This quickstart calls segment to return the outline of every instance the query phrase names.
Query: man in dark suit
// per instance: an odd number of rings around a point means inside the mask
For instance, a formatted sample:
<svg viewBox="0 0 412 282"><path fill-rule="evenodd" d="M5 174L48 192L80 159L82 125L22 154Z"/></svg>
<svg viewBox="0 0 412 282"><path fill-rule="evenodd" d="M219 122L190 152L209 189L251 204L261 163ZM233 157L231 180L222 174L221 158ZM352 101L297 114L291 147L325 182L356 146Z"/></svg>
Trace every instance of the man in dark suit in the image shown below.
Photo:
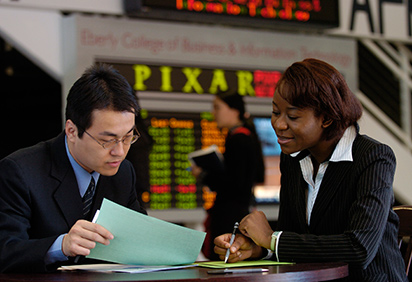
<svg viewBox="0 0 412 282"><path fill-rule="evenodd" d="M90 221L104 197L139 212L146 213L138 203L135 188L135 173L131 163L124 159L131 145L140 137L135 127L135 116L138 112L138 103L131 87L123 76L107 65L97 65L91 67L73 84L67 98L65 131L55 138L18 151L0 161L0 272L41 272L54 270L60 265L73 263L75 257L87 256L97 243L108 244L114 236L103 227Z"/></svg>

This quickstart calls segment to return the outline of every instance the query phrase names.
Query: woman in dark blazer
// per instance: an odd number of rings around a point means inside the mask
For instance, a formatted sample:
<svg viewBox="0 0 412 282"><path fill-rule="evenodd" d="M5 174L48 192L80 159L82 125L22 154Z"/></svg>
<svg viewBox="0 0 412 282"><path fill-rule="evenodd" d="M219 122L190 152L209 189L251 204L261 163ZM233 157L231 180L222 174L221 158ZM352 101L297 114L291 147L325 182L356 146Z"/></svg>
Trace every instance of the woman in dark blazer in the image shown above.
<svg viewBox="0 0 412 282"><path fill-rule="evenodd" d="M231 249L230 262L253 258L265 257L281 261L308 262L320 262L341 261L349 263L349 281L408 281L405 273L403 261L397 243L398 218L392 210L394 199L392 186L396 163L394 153L388 146L359 133L357 122L361 116L362 110L360 103L349 89L341 74L333 67L325 62L314 59L308 59L293 64L287 69L278 83L273 99L272 125L277 135L282 151L280 167L281 173L280 211L276 231L272 230L263 212L252 212L241 221L239 229L243 235L238 235ZM215 251L222 259L229 245L230 233L215 238Z"/></svg>

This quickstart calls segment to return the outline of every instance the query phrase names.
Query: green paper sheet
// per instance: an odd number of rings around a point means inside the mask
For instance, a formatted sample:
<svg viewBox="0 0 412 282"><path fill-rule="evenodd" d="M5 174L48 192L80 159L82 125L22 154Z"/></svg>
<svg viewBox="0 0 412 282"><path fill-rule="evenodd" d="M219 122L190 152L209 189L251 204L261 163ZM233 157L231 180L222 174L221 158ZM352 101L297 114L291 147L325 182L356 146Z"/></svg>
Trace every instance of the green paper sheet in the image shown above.
<svg viewBox="0 0 412 282"><path fill-rule="evenodd" d="M143 265L171 265L190 264L194 262L197 258L204 240L206 233L187 228L158 219L153 217L147 216L119 205L109 200L104 199L96 223L104 227L115 236L108 246L97 243L95 248L91 250L91 254L87 257L124 264Z"/></svg>
<svg viewBox="0 0 412 282"><path fill-rule="evenodd" d="M243 261L232 263L226 263L223 261L215 261L197 262L198 266L202 267L213 268L229 268L240 267L261 266L282 265L286 265L293 264L295 263L287 262L279 262L268 260L258 260L254 261Z"/></svg>

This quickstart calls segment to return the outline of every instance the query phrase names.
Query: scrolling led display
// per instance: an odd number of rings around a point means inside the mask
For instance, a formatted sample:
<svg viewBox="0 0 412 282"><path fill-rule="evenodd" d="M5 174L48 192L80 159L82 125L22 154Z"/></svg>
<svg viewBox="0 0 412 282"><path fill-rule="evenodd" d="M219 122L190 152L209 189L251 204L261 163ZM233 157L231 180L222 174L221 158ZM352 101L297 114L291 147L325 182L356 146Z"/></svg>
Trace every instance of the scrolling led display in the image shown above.
<svg viewBox="0 0 412 282"><path fill-rule="evenodd" d="M110 63L123 74L136 91L153 91L201 94L207 93L214 94L231 90L236 91L240 94L245 96L264 97L272 97L277 83L281 76L281 72L274 70L238 70L217 68L213 69L196 67L185 67L165 65L133 64Z"/></svg>
<svg viewBox="0 0 412 282"><path fill-rule="evenodd" d="M172 11L181 11L206 15L216 15L242 19L246 18L253 19L262 19L287 23L315 24L321 27L327 28L339 26L339 21L338 0L143 0L143 6L153 9L160 9Z"/></svg>

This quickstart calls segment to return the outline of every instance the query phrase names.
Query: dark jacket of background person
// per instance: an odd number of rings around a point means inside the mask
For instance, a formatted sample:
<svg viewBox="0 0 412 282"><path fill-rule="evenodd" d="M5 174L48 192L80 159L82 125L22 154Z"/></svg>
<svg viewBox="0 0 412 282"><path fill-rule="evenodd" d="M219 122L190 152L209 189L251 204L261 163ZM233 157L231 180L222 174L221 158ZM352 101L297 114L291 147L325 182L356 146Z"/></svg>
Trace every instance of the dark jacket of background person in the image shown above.
<svg viewBox="0 0 412 282"><path fill-rule="evenodd" d="M217 256L213 251L213 239L219 235L232 231L235 222L239 222L244 216L248 214L252 198L252 187L258 182L263 182L264 167L260 145L257 144L258 141L255 133L246 127L242 126L230 130L226 138L225 144L224 161L224 171L220 171L208 172L203 180L211 190L216 191L216 198L213 207L207 211L209 216L205 225L208 232L203 251L209 259L218 260ZM209 244L207 240L212 240Z"/></svg>
<svg viewBox="0 0 412 282"><path fill-rule="evenodd" d="M66 152L65 143L65 134L63 133L56 138L16 152L0 161L0 271L35 272L41 272L53 269L57 264L46 268L44 258L49 248L60 234L67 233L72 226L77 220L82 218L82 199L79 192L75 175ZM95 198L92 209L91 216L99 208L104 197L108 199L142 213L146 213L140 206L137 200L135 188L135 175L132 165L124 159L116 175L110 177L101 175L97 184ZM73 257L65 263L73 265Z"/></svg>
<svg viewBox="0 0 412 282"><path fill-rule="evenodd" d="M299 160L307 156L307 151L303 151L295 158L282 153L280 166L282 175L281 181L280 208L277 230L283 230L278 243L279 261L312 262L343 261L349 263L349 276L348 281L407 281L404 268L404 264L397 245L398 217L392 210L394 198L392 186L396 163L394 154L390 148L366 136L358 134L353 145L353 162L330 162L326 171L312 212L310 227L306 222L306 200L305 192L307 185L302 175Z"/></svg>

